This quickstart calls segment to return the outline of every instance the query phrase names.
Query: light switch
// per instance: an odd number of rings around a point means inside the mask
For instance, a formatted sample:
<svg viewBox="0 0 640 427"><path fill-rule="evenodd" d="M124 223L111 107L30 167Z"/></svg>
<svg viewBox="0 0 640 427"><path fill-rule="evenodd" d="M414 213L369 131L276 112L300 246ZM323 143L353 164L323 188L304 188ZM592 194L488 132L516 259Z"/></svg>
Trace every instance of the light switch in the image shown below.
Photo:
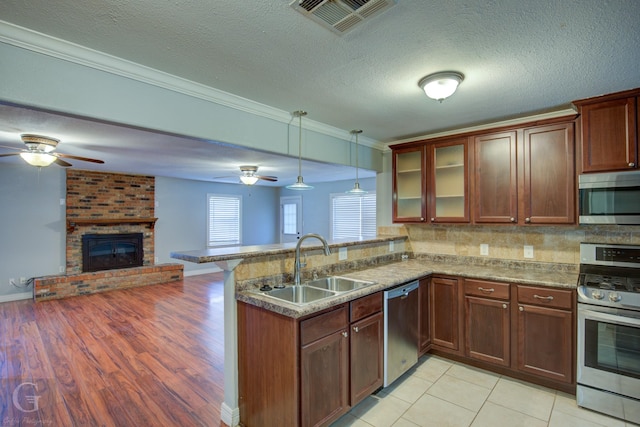
<svg viewBox="0 0 640 427"><path fill-rule="evenodd" d="M339 250L339 260L346 260L347 258L347 247L340 247Z"/></svg>
<svg viewBox="0 0 640 427"><path fill-rule="evenodd" d="M533 246L529 245L524 245L524 258L534 258L534 251Z"/></svg>
<svg viewBox="0 0 640 427"><path fill-rule="evenodd" d="M389 252L394 252L394 241L390 241L389 244Z"/></svg>
<svg viewBox="0 0 640 427"><path fill-rule="evenodd" d="M489 245L487 244L481 244L480 247L480 254L484 256L488 256L489 254Z"/></svg>

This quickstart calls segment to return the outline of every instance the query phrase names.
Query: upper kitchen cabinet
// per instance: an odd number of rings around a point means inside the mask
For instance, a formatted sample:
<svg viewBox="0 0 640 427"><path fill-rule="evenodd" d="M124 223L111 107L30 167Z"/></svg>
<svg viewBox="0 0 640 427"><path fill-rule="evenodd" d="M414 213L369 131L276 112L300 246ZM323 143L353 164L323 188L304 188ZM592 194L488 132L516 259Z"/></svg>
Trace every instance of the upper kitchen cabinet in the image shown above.
<svg viewBox="0 0 640 427"><path fill-rule="evenodd" d="M525 224L575 224L575 187L574 122L525 128L523 132L523 188L521 200Z"/></svg>
<svg viewBox="0 0 640 427"><path fill-rule="evenodd" d="M411 146L413 147L393 149L393 222L409 223L410 222L424 222L426 218L426 181L425 176L426 154L424 145Z"/></svg>
<svg viewBox="0 0 640 427"><path fill-rule="evenodd" d="M518 202L517 185L517 138L516 131L507 131L477 136L474 139L475 165L474 183L475 187L474 202L474 222L479 223L516 223Z"/></svg>
<svg viewBox="0 0 640 427"><path fill-rule="evenodd" d="M469 205L468 174L469 168L468 139L464 137L430 144L427 145L430 172L428 188L430 188L428 208L430 221L434 223L445 223L470 222Z"/></svg>
<svg viewBox="0 0 640 427"><path fill-rule="evenodd" d="M633 170L638 168L638 111L637 106L640 89L633 90L573 102L578 109L582 127L581 149L582 153L582 173Z"/></svg>

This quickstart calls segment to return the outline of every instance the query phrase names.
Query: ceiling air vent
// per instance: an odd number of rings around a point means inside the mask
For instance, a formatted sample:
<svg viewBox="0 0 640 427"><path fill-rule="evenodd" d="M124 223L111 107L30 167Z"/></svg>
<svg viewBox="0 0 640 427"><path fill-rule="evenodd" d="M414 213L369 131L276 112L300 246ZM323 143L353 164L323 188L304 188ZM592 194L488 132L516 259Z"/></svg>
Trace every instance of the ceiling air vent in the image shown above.
<svg viewBox="0 0 640 427"><path fill-rule="evenodd" d="M361 22L387 9L396 4L396 0L296 0L289 5L304 15L338 34L344 34Z"/></svg>

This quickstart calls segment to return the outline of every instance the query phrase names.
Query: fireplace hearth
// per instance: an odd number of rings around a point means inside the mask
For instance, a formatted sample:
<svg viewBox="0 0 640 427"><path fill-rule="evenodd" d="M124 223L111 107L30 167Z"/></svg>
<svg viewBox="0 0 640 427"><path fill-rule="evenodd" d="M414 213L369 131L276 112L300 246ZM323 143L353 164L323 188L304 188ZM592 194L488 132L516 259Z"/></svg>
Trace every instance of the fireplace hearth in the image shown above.
<svg viewBox="0 0 640 427"><path fill-rule="evenodd" d="M113 234L84 234L82 237L82 272L92 272L104 270L138 267L143 265L144 254L143 247L143 233L117 233Z"/></svg>

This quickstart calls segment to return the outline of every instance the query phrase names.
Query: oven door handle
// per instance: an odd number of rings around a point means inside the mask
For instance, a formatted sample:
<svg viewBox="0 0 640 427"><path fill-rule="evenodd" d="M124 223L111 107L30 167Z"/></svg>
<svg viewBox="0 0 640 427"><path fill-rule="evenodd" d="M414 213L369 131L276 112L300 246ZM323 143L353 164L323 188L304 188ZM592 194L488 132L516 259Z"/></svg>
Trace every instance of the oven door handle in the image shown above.
<svg viewBox="0 0 640 427"><path fill-rule="evenodd" d="M614 314L599 312L587 309L579 308L578 312L579 316L595 320L607 321L611 323L636 327L640 327L640 318L634 317L630 317L618 314Z"/></svg>

